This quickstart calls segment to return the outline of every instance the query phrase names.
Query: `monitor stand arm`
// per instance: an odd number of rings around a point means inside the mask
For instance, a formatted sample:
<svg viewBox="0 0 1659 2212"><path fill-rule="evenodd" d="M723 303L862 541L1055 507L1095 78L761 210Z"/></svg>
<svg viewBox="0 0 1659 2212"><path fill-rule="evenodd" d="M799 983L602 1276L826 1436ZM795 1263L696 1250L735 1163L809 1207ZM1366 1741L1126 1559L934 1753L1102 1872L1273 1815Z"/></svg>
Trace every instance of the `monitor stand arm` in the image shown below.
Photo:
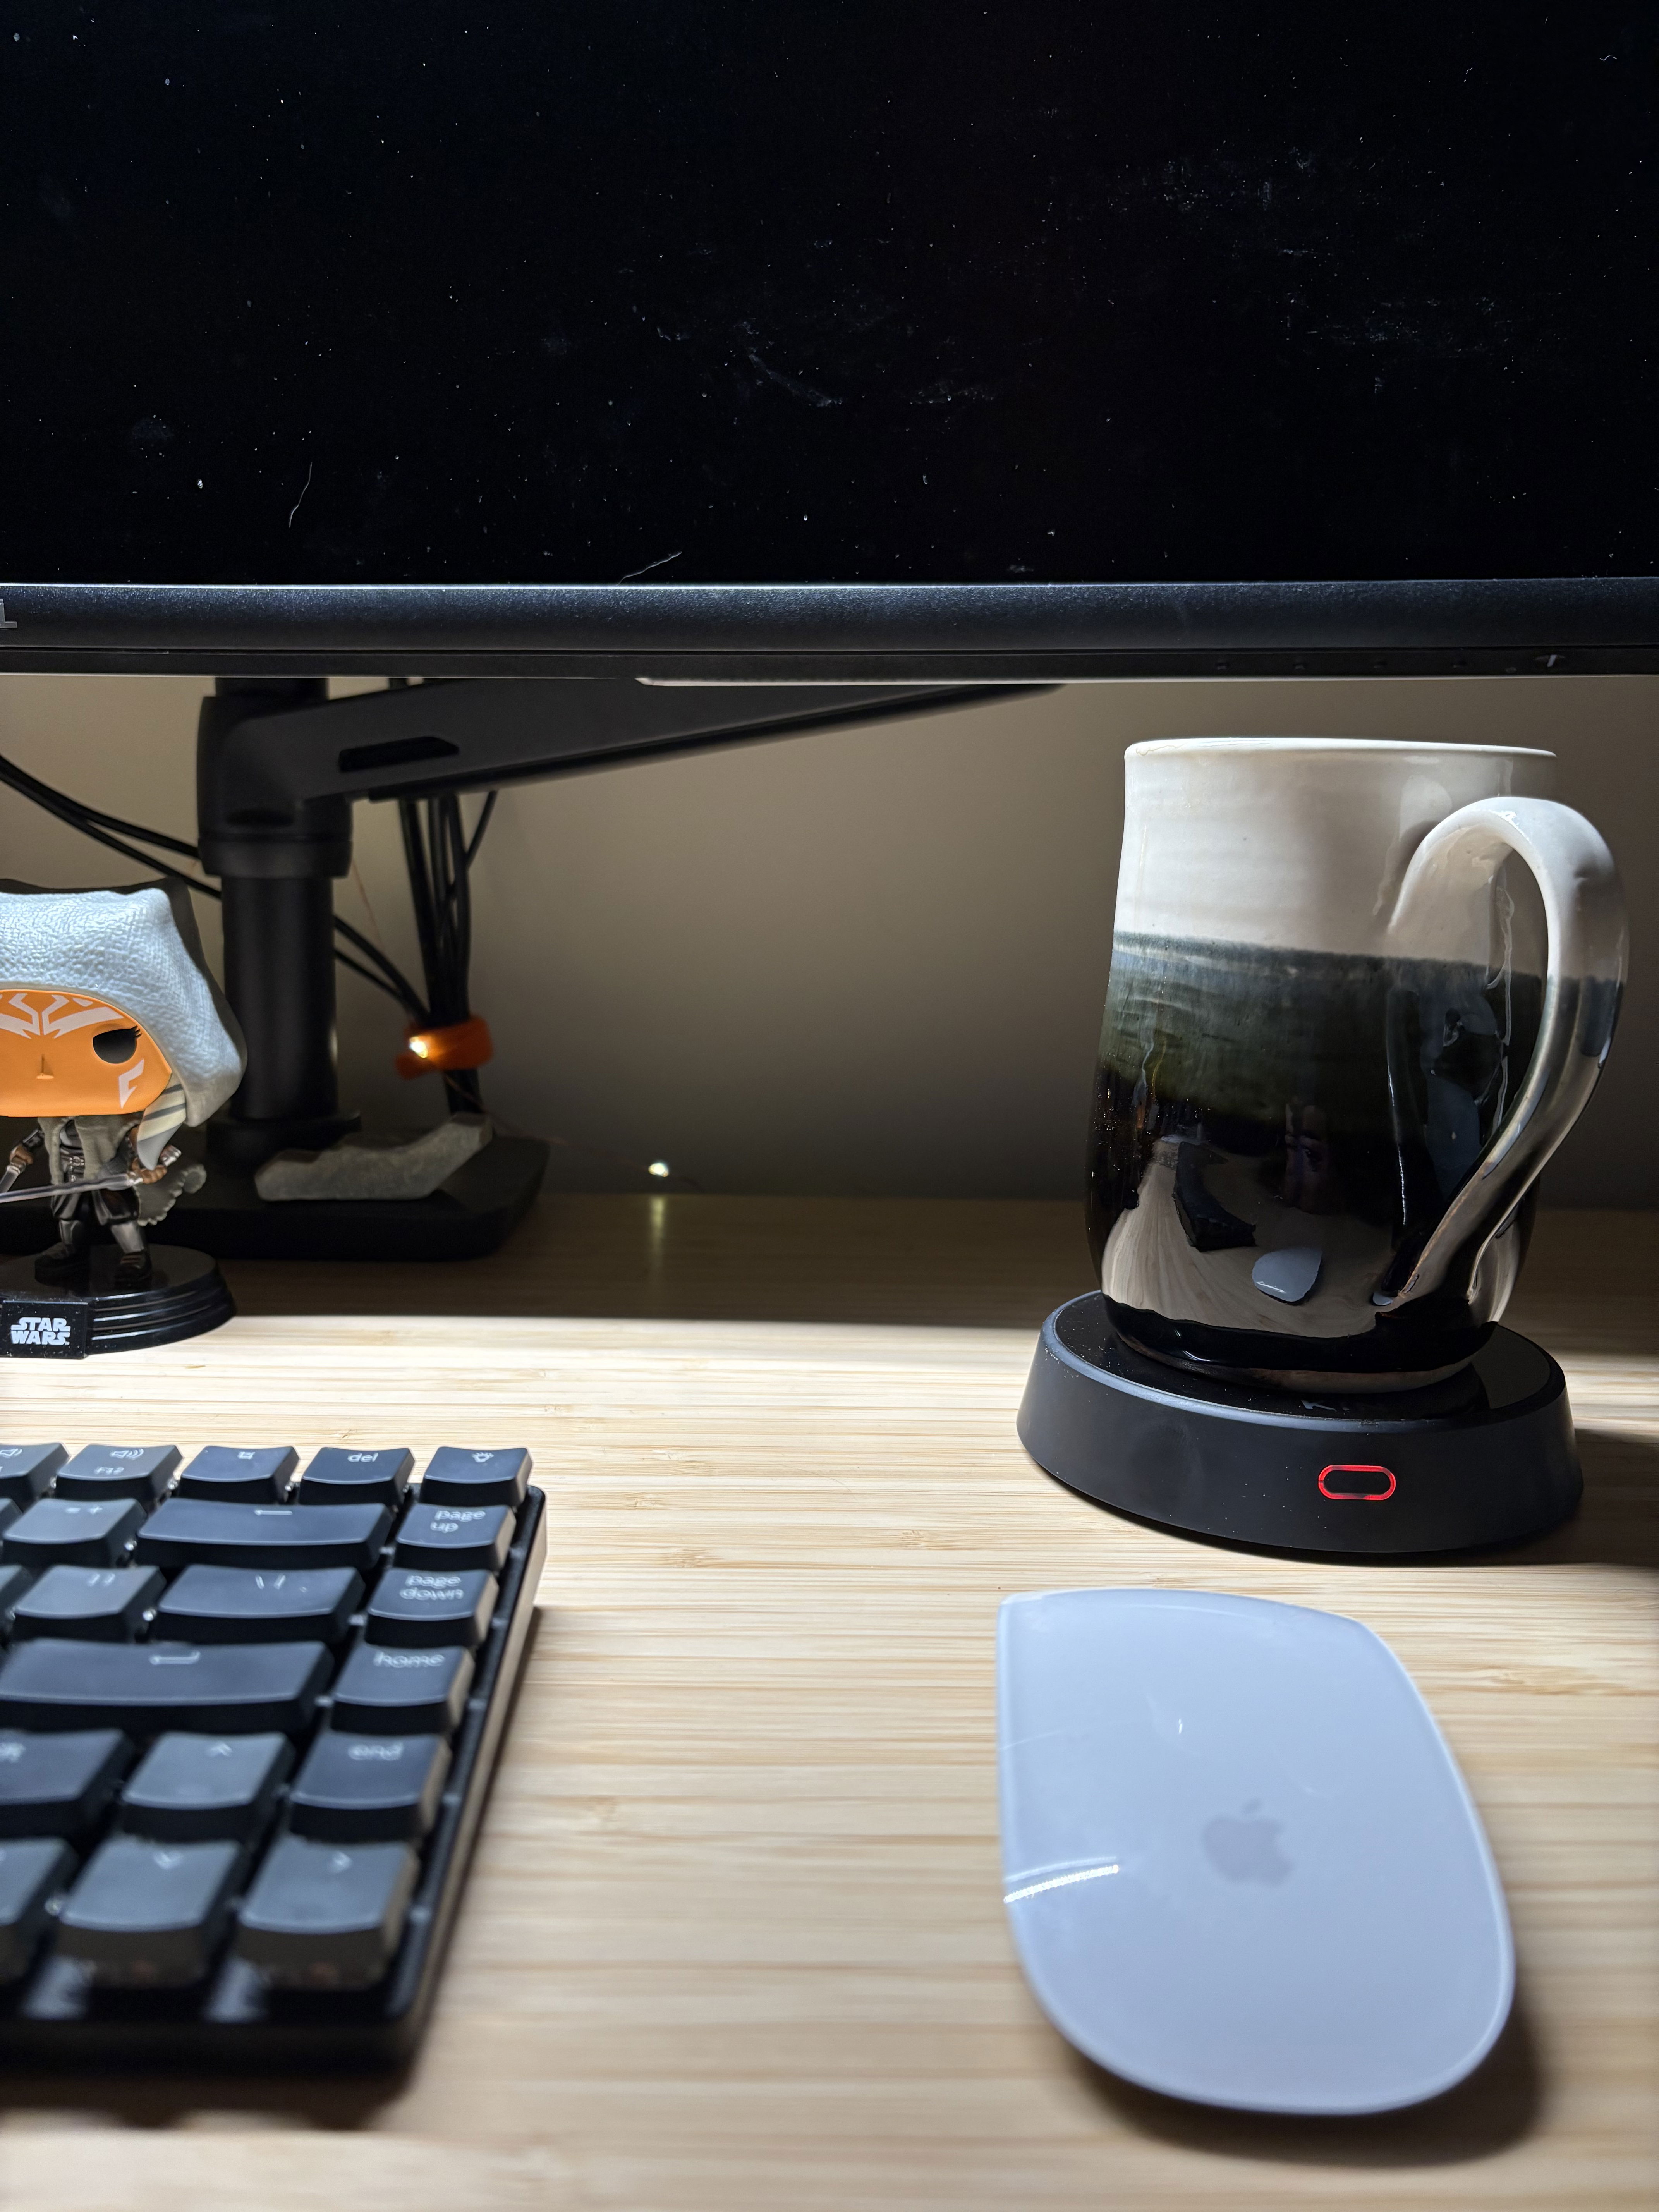
<svg viewBox="0 0 1659 2212"><path fill-rule="evenodd" d="M215 1164L245 1179L276 1150L324 1148L357 1124L340 1109L336 1062L332 882L351 868L352 803L469 790L985 701L998 687L836 685L659 685L625 681L523 679L435 681L330 701L321 679L221 678L201 709L197 765L201 864L223 890L225 989L243 1029L248 1059L242 1085L211 1133Z"/></svg>

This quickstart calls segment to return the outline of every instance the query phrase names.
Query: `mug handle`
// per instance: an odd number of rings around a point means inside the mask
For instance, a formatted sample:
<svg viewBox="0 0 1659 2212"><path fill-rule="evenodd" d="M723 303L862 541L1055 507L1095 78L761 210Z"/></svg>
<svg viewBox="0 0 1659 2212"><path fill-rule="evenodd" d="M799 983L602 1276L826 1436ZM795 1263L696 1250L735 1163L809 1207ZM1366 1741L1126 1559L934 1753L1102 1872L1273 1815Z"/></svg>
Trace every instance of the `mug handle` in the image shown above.
<svg viewBox="0 0 1659 2212"><path fill-rule="evenodd" d="M1477 889L1513 854L1529 867L1541 895L1548 933L1540 1024L1525 1083L1474 1170L1452 1199L1398 1291L1372 1298L1378 1310L1389 1310L1442 1288L1454 1260L1463 1255L1469 1276L1582 1111L1600 1074L1615 1026L1626 967L1628 933L1623 894L1613 858L1600 833L1581 814L1553 800L1523 797L1480 800L1452 812L1427 832L1406 870L1388 927L1391 937L1408 931L1420 943L1449 879Z"/></svg>

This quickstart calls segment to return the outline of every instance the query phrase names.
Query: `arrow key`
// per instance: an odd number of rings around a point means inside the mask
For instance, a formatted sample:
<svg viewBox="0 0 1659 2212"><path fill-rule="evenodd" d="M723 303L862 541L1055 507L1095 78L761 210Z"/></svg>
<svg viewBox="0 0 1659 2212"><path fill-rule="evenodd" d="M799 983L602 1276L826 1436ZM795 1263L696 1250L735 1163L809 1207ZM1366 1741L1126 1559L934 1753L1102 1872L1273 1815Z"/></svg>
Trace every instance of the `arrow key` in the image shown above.
<svg viewBox="0 0 1659 2212"><path fill-rule="evenodd" d="M252 1844L267 1825L278 1789L293 1762L293 1751L285 1736L272 1732L236 1737L172 1732L158 1738L120 1793L120 1821L125 1830L160 1841L228 1839Z"/></svg>
<svg viewBox="0 0 1659 2212"><path fill-rule="evenodd" d="M115 1986L185 1986L199 1981L210 1968L226 1926L242 1855L237 1843L222 1841L171 1844L119 1834L106 1840L88 1863L63 1906L58 1925L58 1950L87 1966L95 1981Z"/></svg>

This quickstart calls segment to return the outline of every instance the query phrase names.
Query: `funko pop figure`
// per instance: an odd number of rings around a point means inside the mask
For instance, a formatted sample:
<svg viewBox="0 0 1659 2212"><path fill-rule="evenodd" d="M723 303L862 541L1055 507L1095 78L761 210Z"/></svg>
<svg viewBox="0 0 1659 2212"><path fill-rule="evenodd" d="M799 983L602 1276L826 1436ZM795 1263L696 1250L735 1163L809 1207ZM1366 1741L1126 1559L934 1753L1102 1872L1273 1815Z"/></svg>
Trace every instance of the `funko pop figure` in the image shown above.
<svg viewBox="0 0 1659 2212"><path fill-rule="evenodd" d="M204 1122L240 1081L244 1059L233 1018L206 969L185 890L179 885L64 893L0 884L0 1113L34 1125L13 1152L0 1191L9 1188L44 1148L59 1239L35 1264L42 1281L70 1281L86 1267L94 1221L107 1226L118 1249L115 1287L141 1291L152 1278L144 1228L163 1218L184 1190L200 1187L202 1169L185 1164L171 1139L181 1127Z"/></svg>

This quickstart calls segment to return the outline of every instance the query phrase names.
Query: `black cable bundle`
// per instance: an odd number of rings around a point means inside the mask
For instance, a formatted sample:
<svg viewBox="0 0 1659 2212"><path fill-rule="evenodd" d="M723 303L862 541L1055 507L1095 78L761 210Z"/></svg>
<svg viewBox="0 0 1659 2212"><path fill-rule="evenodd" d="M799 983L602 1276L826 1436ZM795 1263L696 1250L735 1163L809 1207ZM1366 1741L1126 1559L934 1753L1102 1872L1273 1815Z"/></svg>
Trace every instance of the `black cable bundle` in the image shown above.
<svg viewBox="0 0 1659 2212"><path fill-rule="evenodd" d="M429 1020L424 1026L441 1030L470 1019L469 981L471 936L470 871L494 810L497 793L488 793L470 842L465 836L459 797L453 794L398 803L407 869L426 983ZM442 1072L450 1111L482 1112L482 1095L477 1069Z"/></svg>

